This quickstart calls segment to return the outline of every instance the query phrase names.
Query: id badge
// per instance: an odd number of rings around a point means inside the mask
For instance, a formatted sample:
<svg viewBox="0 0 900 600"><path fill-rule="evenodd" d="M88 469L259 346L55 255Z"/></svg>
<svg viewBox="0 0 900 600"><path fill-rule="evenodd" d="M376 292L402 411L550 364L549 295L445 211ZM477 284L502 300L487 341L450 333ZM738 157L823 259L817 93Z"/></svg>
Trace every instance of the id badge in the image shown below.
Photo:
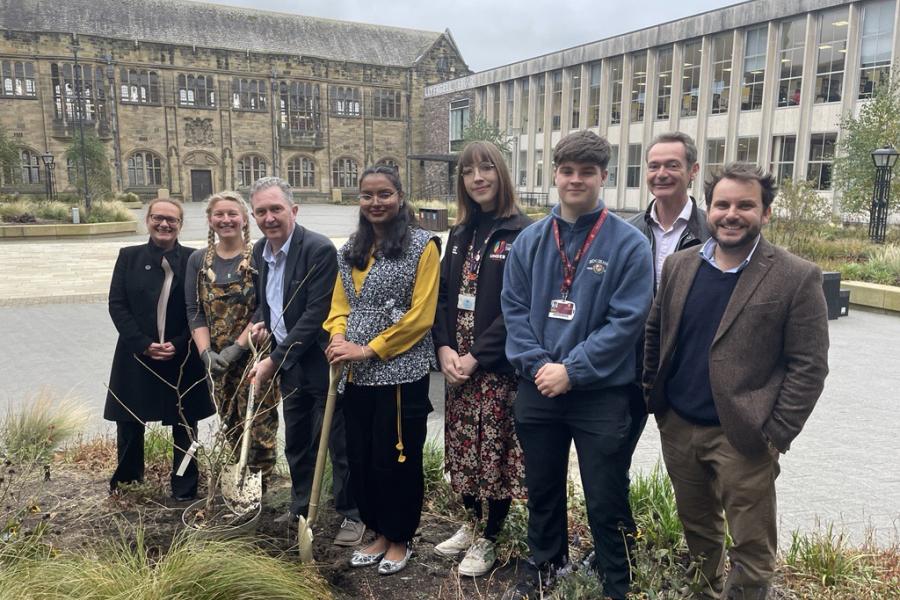
<svg viewBox="0 0 900 600"><path fill-rule="evenodd" d="M474 311L475 307L475 295L461 294L458 297L458 303L457 308L463 310L470 311Z"/></svg>
<svg viewBox="0 0 900 600"><path fill-rule="evenodd" d="M553 299L550 308L548 315L549 318L561 319L571 321L574 317L576 306L574 302L562 299Z"/></svg>

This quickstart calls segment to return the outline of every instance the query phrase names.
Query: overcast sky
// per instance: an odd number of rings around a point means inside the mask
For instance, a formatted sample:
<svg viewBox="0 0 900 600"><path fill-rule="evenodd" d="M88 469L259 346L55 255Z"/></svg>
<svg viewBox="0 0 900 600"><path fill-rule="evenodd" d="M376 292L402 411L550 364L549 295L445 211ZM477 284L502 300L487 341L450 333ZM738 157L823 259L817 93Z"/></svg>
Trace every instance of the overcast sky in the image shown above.
<svg viewBox="0 0 900 600"><path fill-rule="evenodd" d="M522 0L518 2L482 0L209 0L217 3L314 16L436 31L450 30L470 68L479 71L692 15L736 3L724 0Z"/></svg>

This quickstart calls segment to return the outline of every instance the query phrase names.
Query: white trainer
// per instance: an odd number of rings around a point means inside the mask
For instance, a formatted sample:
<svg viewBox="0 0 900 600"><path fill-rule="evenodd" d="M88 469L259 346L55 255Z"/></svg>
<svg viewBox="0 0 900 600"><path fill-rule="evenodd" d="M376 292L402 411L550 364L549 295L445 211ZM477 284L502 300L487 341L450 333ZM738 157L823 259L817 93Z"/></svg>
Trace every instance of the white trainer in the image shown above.
<svg viewBox="0 0 900 600"><path fill-rule="evenodd" d="M460 552L468 551L474 540L473 528L469 524L464 524L448 539L435 546L433 551L438 555L449 558L456 558Z"/></svg>
<svg viewBox="0 0 900 600"><path fill-rule="evenodd" d="M493 567L496 561L495 543L485 538L478 538L472 545L466 553L458 568L459 574L465 576L477 577L487 574Z"/></svg>

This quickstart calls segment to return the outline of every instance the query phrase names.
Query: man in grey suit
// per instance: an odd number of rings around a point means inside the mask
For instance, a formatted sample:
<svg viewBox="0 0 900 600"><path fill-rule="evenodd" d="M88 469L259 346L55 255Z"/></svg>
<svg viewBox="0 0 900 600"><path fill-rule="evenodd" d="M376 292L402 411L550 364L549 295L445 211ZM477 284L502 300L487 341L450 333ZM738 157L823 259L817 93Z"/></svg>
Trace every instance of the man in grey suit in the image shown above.
<svg viewBox="0 0 900 600"><path fill-rule="evenodd" d="M679 514L691 556L699 560L698 597L765 600L774 570L777 545L775 480L779 472L778 460L801 430L822 391L827 373L828 329L820 268L768 243L759 232L768 221L775 192L775 180L753 164L730 163L706 184L707 222L711 237L701 248L680 251L666 260L646 329L643 387L649 411L657 416L665 463L674 487ZM734 543L728 554L732 566L728 577L724 579L726 519Z"/></svg>

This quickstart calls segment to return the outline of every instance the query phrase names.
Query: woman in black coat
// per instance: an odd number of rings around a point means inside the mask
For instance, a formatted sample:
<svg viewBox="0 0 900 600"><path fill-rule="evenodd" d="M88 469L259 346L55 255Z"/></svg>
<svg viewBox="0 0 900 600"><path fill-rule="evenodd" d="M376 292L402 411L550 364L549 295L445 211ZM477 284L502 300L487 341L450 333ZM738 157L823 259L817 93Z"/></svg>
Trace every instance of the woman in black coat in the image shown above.
<svg viewBox="0 0 900 600"><path fill-rule="evenodd" d="M193 249L180 246L177 239L183 217L182 207L178 201L170 199L154 199L148 206L146 224L150 237L148 244L121 248L113 273L109 296L109 312L119 334L112 366L104 418L116 422L118 465L110 481L110 488L114 493L119 483L142 482L144 469L144 432L146 422L159 421L173 427L174 450L173 471L171 478L172 497L180 501L192 500L197 494L198 472L196 461L192 460L183 476L177 476L175 472L192 440L196 438L198 420L213 414L215 409L209 397L204 370L195 349L191 344L184 299L184 276L186 264Z"/></svg>

